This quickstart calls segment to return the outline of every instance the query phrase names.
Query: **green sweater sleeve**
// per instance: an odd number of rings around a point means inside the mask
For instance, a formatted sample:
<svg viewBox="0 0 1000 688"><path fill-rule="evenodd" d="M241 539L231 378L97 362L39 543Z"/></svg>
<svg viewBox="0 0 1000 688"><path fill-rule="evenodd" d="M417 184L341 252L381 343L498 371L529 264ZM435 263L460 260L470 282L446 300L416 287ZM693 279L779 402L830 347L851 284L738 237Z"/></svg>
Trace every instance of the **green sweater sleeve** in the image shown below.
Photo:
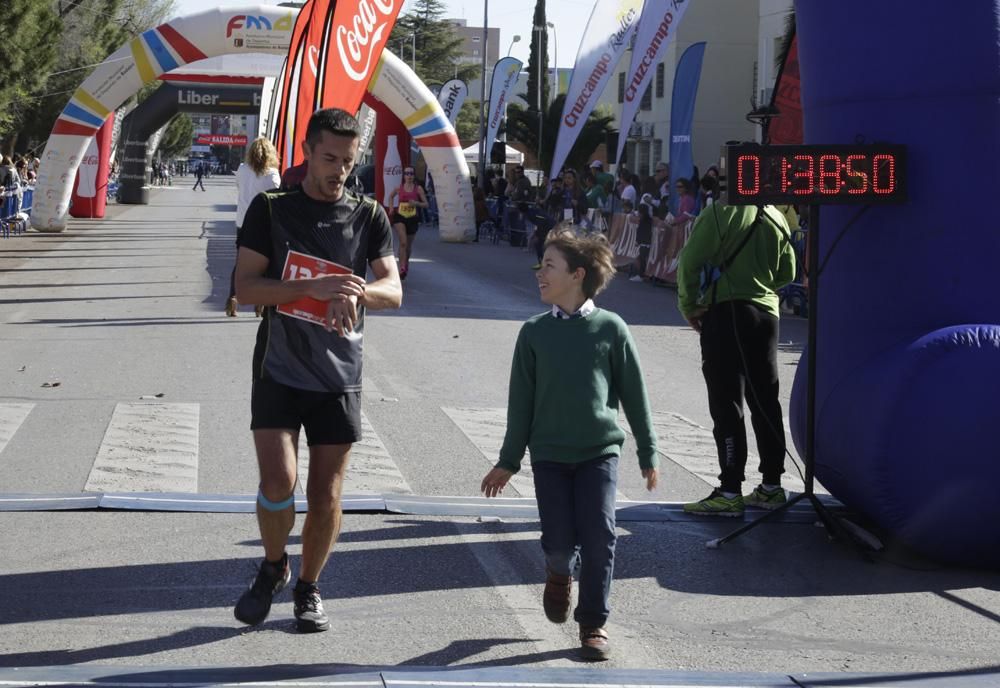
<svg viewBox="0 0 1000 688"><path fill-rule="evenodd" d="M535 357L528 339L527 326L522 326L515 348L511 369L509 387L506 431L497 466L504 468L513 472L518 472L529 440L533 414L535 390Z"/></svg>
<svg viewBox="0 0 1000 688"><path fill-rule="evenodd" d="M614 351L613 364L615 390L635 438L640 467L644 469L658 467L658 461L656 437L652 427L651 412L637 349L634 341L626 325L622 321L620 328L619 342Z"/></svg>
<svg viewBox="0 0 1000 688"><path fill-rule="evenodd" d="M717 213L702 212L695 221L691 235L681 252L677 270L678 302L679 309L686 318L698 308L701 271L704 265L719 253L721 243L720 234L721 229L716 224Z"/></svg>

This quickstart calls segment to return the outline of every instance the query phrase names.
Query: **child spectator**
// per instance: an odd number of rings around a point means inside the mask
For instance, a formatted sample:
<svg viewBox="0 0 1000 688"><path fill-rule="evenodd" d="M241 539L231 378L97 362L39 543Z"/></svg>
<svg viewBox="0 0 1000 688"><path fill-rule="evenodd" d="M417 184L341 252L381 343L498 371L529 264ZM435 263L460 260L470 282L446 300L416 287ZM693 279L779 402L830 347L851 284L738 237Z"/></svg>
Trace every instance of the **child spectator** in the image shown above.
<svg viewBox="0 0 1000 688"><path fill-rule="evenodd" d="M640 467L648 490L654 489L658 480L656 446L643 376L634 342L625 323L616 314L596 307L592 299L608 285L615 273L614 257L604 235L555 231L548 237L541 267L536 274L542 301L552 309L529 319L519 331L511 370L506 432L498 463L483 479L480 490L488 497L498 496L519 467L527 447L530 451L547 573L542 606L549 621L562 624L569 619L573 574L579 573L579 600L573 616L579 627L581 657L588 660L606 660L611 652L606 628L615 548L615 507L618 463L625 434L617 422L620 403L635 437Z"/></svg>

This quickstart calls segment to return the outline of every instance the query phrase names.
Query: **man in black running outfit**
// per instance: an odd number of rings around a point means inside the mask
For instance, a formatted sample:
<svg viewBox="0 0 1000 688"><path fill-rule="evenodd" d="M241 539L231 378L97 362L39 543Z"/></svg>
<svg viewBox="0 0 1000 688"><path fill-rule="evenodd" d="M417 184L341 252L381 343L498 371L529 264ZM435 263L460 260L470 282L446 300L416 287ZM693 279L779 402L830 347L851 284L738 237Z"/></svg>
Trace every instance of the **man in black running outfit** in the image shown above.
<svg viewBox="0 0 1000 688"><path fill-rule="evenodd" d="M273 596L287 585L291 574L285 546L295 518L294 493L297 480L297 449L300 427L305 429L310 455L307 489L308 510L302 532L302 560L294 593L294 610L300 632L324 631L330 627L316 583L340 531L341 511L340 499L351 447L361 436L362 335L365 309L399 308L403 296L392 248L392 232L384 210L375 202L344 189L357 156L361 129L353 116L339 109L318 110L310 120L303 149L309 164L303 183L290 190L260 193L249 206L238 241L237 297L242 303L267 304L253 356L252 428L260 473L257 514L265 557L253 584L242 596L233 610L237 619L253 626L268 616ZM349 273L281 281L289 249L348 267ZM276 307L306 297L326 303L326 326L278 313ZM375 280L365 282L369 265Z"/></svg>

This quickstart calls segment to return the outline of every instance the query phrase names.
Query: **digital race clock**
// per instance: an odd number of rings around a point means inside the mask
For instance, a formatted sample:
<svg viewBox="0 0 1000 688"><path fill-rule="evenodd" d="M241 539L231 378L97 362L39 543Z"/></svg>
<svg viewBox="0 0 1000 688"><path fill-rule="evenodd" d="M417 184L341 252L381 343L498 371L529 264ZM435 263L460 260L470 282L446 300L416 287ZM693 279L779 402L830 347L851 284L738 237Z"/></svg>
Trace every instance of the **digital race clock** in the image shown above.
<svg viewBox="0 0 1000 688"><path fill-rule="evenodd" d="M807 204L814 205L837 204L889 204L906 202L906 148L896 145L761 145L752 142L725 146L724 157L728 204Z"/></svg>

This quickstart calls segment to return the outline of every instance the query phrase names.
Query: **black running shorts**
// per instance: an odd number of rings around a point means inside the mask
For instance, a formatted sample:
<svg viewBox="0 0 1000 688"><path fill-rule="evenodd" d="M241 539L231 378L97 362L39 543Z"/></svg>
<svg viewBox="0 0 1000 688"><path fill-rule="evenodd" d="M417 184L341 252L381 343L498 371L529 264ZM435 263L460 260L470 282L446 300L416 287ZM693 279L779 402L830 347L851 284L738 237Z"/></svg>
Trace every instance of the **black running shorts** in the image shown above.
<svg viewBox="0 0 1000 688"><path fill-rule="evenodd" d="M251 405L251 429L284 429L296 431L304 427L308 445L337 445L354 443L361 439L361 392L330 393L309 391L293 388L268 379L260 379L253 382Z"/></svg>

